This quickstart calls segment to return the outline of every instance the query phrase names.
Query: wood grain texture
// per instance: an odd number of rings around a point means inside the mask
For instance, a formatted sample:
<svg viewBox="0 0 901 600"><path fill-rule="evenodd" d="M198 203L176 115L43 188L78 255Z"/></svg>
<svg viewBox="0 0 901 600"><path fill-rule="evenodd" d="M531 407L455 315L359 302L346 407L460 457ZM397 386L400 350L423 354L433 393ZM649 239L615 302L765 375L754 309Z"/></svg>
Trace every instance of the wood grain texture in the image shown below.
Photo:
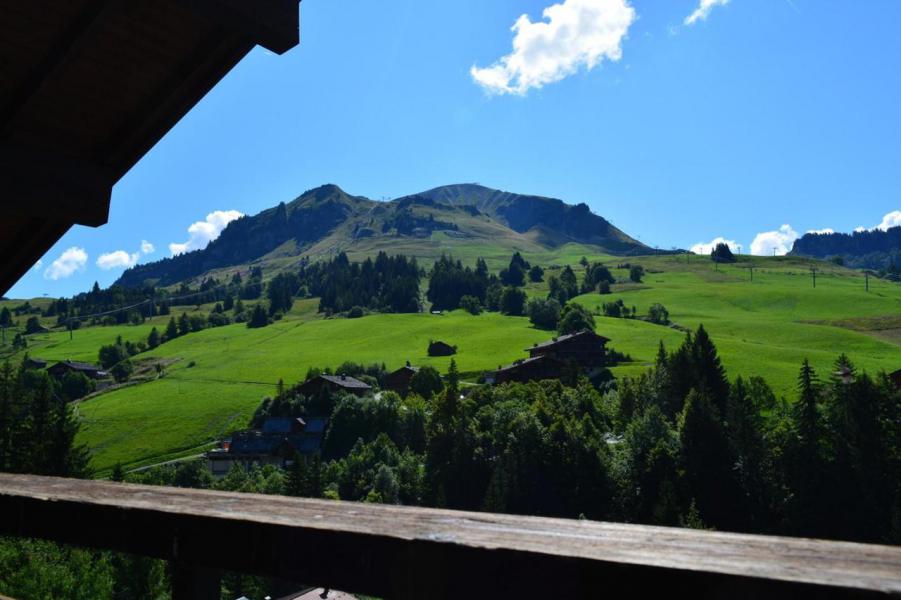
<svg viewBox="0 0 901 600"><path fill-rule="evenodd" d="M690 593L697 597L841 597L890 594L901 595L901 548L807 539L724 533L648 526L292 498L17 475L0 475L0 533L48 538L71 543L129 551L210 568L223 568L390 597L456 597L462 594L510 597L523 594L551 593L594 598L599 591L625 593Z"/></svg>

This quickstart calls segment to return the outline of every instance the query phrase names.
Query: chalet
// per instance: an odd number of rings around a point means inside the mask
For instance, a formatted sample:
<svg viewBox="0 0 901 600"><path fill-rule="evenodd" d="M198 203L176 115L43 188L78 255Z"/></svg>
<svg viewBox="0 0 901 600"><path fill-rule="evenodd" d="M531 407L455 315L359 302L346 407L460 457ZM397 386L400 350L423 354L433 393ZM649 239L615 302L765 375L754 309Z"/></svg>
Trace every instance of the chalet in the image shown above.
<svg viewBox="0 0 901 600"><path fill-rule="evenodd" d="M511 382L524 382L549 379L559 379L563 374L567 364L549 355L540 355L524 359L517 360L511 365L500 368L489 376L489 380L496 384Z"/></svg>
<svg viewBox="0 0 901 600"><path fill-rule="evenodd" d="M307 381L298 388L298 391L306 396L316 395L324 391L333 392L344 392L353 394L359 396L365 395L371 391L371 386L353 377L345 375L320 375Z"/></svg>
<svg viewBox="0 0 901 600"><path fill-rule="evenodd" d="M108 374L99 367L93 364L68 360L57 362L57 363L47 369L48 373L58 379L62 379L66 373L72 372L81 373L92 379L101 379L107 377Z"/></svg>
<svg viewBox="0 0 901 600"><path fill-rule="evenodd" d="M36 370L45 369L47 366L47 361L42 359L28 357L23 362L25 369L32 369Z"/></svg>
<svg viewBox="0 0 901 600"><path fill-rule="evenodd" d="M588 371L603 367L605 363L605 346L609 339L594 332L586 329L576 333L560 336L527 349L532 359L541 356L547 356L552 357L563 363L574 364L580 369Z"/></svg>
<svg viewBox="0 0 901 600"><path fill-rule="evenodd" d="M307 419L286 417L273 417L266 419L260 429L249 429L234 432L230 440L224 441L220 447L210 451L206 455L210 472L216 477L224 477L236 464L248 470L253 466L273 465L282 469L290 465L296 453L305 459L319 453L327 422L325 418L316 417Z"/></svg>
<svg viewBox="0 0 901 600"><path fill-rule="evenodd" d="M414 375L419 371L419 367L412 367L408 361L405 366L386 375L383 384L384 389L393 391L402 396L408 395L410 383Z"/></svg>
<svg viewBox="0 0 901 600"><path fill-rule="evenodd" d="M456 354L456 346L453 346L442 341L430 341L428 348L428 356L450 356Z"/></svg>

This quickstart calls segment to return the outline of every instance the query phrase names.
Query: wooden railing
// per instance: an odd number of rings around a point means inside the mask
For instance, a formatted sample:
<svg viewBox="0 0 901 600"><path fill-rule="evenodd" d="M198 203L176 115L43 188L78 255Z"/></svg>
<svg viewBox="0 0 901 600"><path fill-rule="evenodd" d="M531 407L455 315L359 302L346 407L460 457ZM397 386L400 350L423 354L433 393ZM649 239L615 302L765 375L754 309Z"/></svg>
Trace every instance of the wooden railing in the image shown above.
<svg viewBox="0 0 901 600"><path fill-rule="evenodd" d="M703 597L742 598L850 597L901 594L901 548L807 539L736 534L622 524L292 498L20 475L0 475L0 534L41 538L77 545L122 551L173 561L173 598L217 598L221 570L273 577L390 598L492 598Z"/></svg>

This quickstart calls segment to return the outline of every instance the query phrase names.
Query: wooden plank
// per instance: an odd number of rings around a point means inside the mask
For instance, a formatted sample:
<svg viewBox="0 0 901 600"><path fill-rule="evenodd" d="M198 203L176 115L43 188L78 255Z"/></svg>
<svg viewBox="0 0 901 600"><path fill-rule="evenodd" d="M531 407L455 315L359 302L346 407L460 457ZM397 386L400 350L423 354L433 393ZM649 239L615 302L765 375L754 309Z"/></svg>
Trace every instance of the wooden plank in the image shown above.
<svg viewBox="0 0 901 600"><path fill-rule="evenodd" d="M658 594L689 593L694 597L727 597L759 595L782 597L850 597L901 593L901 548L806 539L724 533L622 524L316 500L16 475L0 475L0 534L38 537L76 544L122 550L200 566L253 573L381 596L447 598L463 595L595 597L600 593Z"/></svg>

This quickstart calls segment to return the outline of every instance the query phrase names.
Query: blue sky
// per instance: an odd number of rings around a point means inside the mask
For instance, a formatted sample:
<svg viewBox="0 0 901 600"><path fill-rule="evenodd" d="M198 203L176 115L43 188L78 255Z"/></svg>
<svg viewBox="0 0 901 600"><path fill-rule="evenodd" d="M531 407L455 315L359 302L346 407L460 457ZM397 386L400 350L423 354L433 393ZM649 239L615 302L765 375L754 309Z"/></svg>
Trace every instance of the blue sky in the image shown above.
<svg viewBox="0 0 901 600"><path fill-rule="evenodd" d="M114 281L127 263L168 257L173 249L200 247L237 212L252 214L324 183L336 183L352 194L387 199L448 183L475 182L502 189L582 202L649 245L688 247L720 237L762 253L780 252L806 230L872 228L901 207L901 40L897 33L901 2L817 0L559 0L459 0L452 2L344 0L303 0L301 11L301 45L280 57L257 47L118 183L114 190L109 224L99 228L75 227L7 294L12 297L71 294Z"/></svg>

